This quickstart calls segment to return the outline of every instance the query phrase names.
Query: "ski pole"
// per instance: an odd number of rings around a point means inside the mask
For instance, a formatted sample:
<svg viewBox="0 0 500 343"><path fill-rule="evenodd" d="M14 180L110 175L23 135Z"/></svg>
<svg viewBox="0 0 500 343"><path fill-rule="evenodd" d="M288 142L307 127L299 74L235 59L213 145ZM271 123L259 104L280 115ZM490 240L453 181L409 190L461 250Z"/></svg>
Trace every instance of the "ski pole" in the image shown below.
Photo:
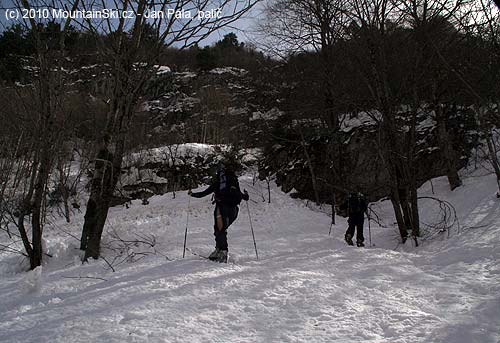
<svg viewBox="0 0 500 343"><path fill-rule="evenodd" d="M370 247L372 247L371 230L371 223L369 211L372 209L368 208L367 214L369 227L369 235Z"/></svg>
<svg viewBox="0 0 500 343"><path fill-rule="evenodd" d="M186 224L184 240L183 257L184 258L185 258L186 246L187 238L188 228L189 216L190 208L190 204L191 196L189 196L188 203L187 215Z"/></svg>
<svg viewBox="0 0 500 343"><path fill-rule="evenodd" d="M250 224L253 240L254 246L257 260L259 259L258 254L256 243L255 236L252 223L250 212L249 208L248 201L246 202L247 208L249 219Z"/></svg>
<svg viewBox="0 0 500 343"><path fill-rule="evenodd" d="M329 231L329 236L331 235L333 226L336 224L335 219L336 212L335 210L335 206L336 200L335 195L332 190L331 212L331 223Z"/></svg>

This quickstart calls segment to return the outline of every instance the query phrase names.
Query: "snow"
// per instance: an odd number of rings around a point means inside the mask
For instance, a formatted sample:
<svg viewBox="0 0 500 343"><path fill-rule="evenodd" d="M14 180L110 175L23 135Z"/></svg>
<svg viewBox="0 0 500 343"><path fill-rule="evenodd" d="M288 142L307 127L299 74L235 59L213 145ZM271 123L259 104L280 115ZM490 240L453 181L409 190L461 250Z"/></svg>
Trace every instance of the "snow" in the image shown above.
<svg viewBox="0 0 500 343"><path fill-rule="evenodd" d="M92 64L94 65L89 65L80 67L80 69L93 69L101 66L98 64Z"/></svg>
<svg viewBox="0 0 500 343"><path fill-rule="evenodd" d="M159 75L167 74L171 72L171 68L167 66L155 65L154 64L154 68L156 69L156 74Z"/></svg>
<svg viewBox="0 0 500 343"><path fill-rule="evenodd" d="M140 162L144 163L147 162L165 162L172 163L171 159L176 159L188 155L192 156L197 155L206 155L214 153L215 146L207 144L195 143L185 143L176 145L154 148L134 153L125 161L125 165L129 165L136 164ZM219 146L222 150L230 148L227 146Z"/></svg>
<svg viewBox="0 0 500 343"><path fill-rule="evenodd" d="M18 81L15 82L16 87L24 88L25 87L32 86L32 84L24 84Z"/></svg>
<svg viewBox="0 0 500 343"><path fill-rule="evenodd" d="M344 115L344 117L341 123L341 129L345 132L349 132L359 127L365 126L369 126L377 124L377 122L381 120L382 116L380 112L374 110L369 113L364 111L360 112L355 115L348 114Z"/></svg>
<svg viewBox="0 0 500 343"><path fill-rule="evenodd" d="M427 130L431 130L435 128L437 124L437 122L431 117L426 116L426 118L418 124L417 131L422 132Z"/></svg>
<svg viewBox="0 0 500 343"><path fill-rule="evenodd" d="M253 182L249 172L240 178L240 185L249 191L251 199L248 203L260 258L256 260L246 202L241 204L238 218L229 231L229 264L212 263L188 253L182 258L184 234L187 221L189 226L187 247L206 256L213 247L211 198L189 199L185 192L151 197L148 207L135 200L129 209L118 207L110 209L103 242L105 259L81 265L78 241L63 232L79 237L84 214L77 215L73 222L56 221L46 228L46 244L53 257L40 268L30 272L20 272L22 257L0 254L0 342L311 342L374 343L499 343L500 336L500 203L495 197L496 184L494 176L465 173L464 185L451 193L444 178L437 178L423 185L420 195L445 199L455 206L461 225L449 233L443 233L415 248L408 242L405 247L398 244L389 202L382 201L371 205L381 217L381 225L371 222L371 247L367 224L365 231L367 247L363 249L348 246L342 241L347 221L339 216L329 237L330 219L326 209L313 208L304 201L292 199L273 185L271 191L271 203L267 203L266 182ZM156 237L154 246L139 244L128 246L125 255L111 232L126 240L146 235ZM423 199L421 205L422 220L429 223L436 219L437 207L432 199ZM208 146L190 145L192 149L207 150ZM114 273L107 263L113 264Z"/></svg>
<svg viewBox="0 0 500 343"><path fill-rule="evenodd" d="M248 110L247 108L240 108L232 107L228 107L227 110L227 114L233 116L240 116L245 114L249 111Z"/></svg>
<svg viewBox="0 0 500 343"><path fill-rule="evenodd" d="M382 115L378 110L373 110L368 113L364 111L354 114L347 114L343 115L343 119L341 123L341 129L345 132L349 132L357 128L365 126L366 127L375 125L382 120ZM424 120L418 122L417 132L423 132L434 129L436 126L436 122L433 118L426 115ZM405 131L409 131L409 127L407 125L403 127Z"/></svg>
<svg viewBox="0 0 500 343"><path fill-rule="evenodd" d="M197 77L197 74L193 72L185 71L187 72L176 72L175 75L180 79L189 79Z"/></svg>
<svg viewBox="0 0 500 343"><path fill-rule="evenodd" d="M236 76L242 76L248 73L249 72L244 69L242 69L234 67L225 67L221 68L215 68L209 71L210 74L215 74L219 75L224 74L230 74Z"/></svg>
<svg viewBox="0 0 500 343"><path fill-rule="evenodd" d="M122 174L120 179L120 183L122 187L128 185L137 185L138 181L145 182L150 182L158 184L162 184L167 185L169 181L165 178L159 177L154 171L150 169L146 169L140 170L135 167L131 167L126 174Z"/></svg>
<svg viewBox="0 0 500 343"><path fill-rule="evenodd" d="M252 117L249 119L250 121L261 120L276 120L280 118L285 113L276 108L274 108L264 113L257 111L252 113Z"/></svg>

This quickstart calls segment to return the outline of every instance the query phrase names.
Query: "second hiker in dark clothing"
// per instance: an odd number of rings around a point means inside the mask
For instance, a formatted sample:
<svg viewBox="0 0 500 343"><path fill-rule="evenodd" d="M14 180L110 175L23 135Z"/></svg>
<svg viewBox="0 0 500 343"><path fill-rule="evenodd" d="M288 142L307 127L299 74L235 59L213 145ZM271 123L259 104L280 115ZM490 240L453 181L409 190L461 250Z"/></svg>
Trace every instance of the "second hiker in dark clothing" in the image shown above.
<svg viewBox="0 0 500 343"><path fill-rule="evenodd" d="M346 242L350 245L354 245L352 239L356 229L356 241L358 247L364 247L364 239L363 230L364 218L364 214L367 210L367 205L366 201L361 193L351 193L348 198L346 202L342 207L347 208L348 216L348 228L346 232L345 237Z"/></svg>
<svg viewBox="0 0 500 343"><path fill-rule="evenodd" d="M237 217L239 210L238 206L242 199L248 202L249 196L246 190L242 193L239 187L238 178L230 166L223 167L222 165L218 167L216 179L208 188L201 192L194 193L189 190L188 194L193 197L200 198L213 193L215 206L214 213L214 232L216 244L215 250L210 255L208 259L221 262L227 262L228 245L227 240L227 230Z"/></svg>

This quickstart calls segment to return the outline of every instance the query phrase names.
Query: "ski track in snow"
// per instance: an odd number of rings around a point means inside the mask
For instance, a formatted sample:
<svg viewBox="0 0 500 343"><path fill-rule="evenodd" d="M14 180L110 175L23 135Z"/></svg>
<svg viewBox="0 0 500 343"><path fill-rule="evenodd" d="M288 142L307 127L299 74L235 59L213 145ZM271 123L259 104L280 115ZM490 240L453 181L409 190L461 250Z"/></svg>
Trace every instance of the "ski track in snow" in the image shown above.
<svg viewBox="0 0 500 343"><path fill-rule="evenodd" d="M248 189L251 197L250 206L260 259L256 260L245 202L241 204L239 217L229 231L229 264L216 264L186 252L186 259L181 259L188 202L186 193L151 198L148 207L136 201L130 209L111 208L106 230L112 229L125 236L133 232L153 234L157 237L156 250L172 259L168 261L160 255L150 255L137 262L119 264L113 273L102 259L81 266L76 241L55 229L47 229L47 245L55 257L40 269L27 273L16 271L19 257L0 255L0 342L295 342L488 343L500 343L500 203L490 194L495 185L494 177L466 178L464 186L452 192L448 190L445 178L434 179L433 186L435 192L455 205L461 217L462 231L447 238L445 234L415 249L410 243L395 250L397 231L393 228L371 227L373 247L368 247L368 225L364 225L367 248L349 247L342 241L347 221L339 216L329 238L330 216L312 210L302 201L294 200L274 187L271 194L272 204L264 203L260 194L268 195L264 184L253 184L248 174L240 179L241 186ZM208 255L213 247L212 206L208 197L190 200L188 247L203 255ZM435 202L424 200L421 207L421 216L429 222L435 211ZM83 219L81 214L70 224L57 224L78 237ZM382 202L374 205L386 223L392 223L389 204ZM432 194L429 182L421 188L422 194ZM114 251L104 250L106 258L112 260Z"/></svg>

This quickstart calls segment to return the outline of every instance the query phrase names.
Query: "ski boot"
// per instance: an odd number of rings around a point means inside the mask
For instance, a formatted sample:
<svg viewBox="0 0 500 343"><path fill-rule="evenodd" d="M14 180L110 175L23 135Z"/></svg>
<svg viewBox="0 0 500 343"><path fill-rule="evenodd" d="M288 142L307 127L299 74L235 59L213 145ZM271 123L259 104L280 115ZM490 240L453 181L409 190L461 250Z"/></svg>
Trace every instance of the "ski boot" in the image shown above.
<svg viewBox="0 0 500 343"><path fill-rule="evenodd" d="M351 235L347 233L345 235L345 241L346 241L348 245L353 246L354 244L352 240L352 235Z"/></svg>
<svg viewBox="0 0 500 343"><path fill-rule="evenodd" d="M217 260L220 263L227 263L228 257L228 250L219 250L219 252Z"/></svg>
<svg viewBox="0 0 500 343"><path fill-rule="evenodd" d="M216 248L208 257L209 260L213 261L217 261L219 257L219 255L221 251L220 249Z"/></svg>
<svg viewBox="0 0 500 343"><path fill-rule="evenodd" d="M364 243L360 241L357 241L357 247L365 247Z"/></svg>

